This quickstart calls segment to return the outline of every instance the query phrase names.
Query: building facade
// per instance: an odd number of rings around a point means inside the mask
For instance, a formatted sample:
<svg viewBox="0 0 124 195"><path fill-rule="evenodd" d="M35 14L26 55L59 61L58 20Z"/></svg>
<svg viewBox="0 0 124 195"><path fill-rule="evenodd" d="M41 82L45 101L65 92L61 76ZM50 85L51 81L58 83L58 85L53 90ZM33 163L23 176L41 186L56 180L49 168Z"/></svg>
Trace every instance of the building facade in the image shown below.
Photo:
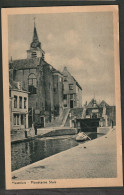
<svg viewBox="0 0 124 195"><path fill-rule="evenodd" d="M10 106L10 118L11 130L17 129L19 130L28 128L28 92L23 89L21 85L21 83L17 82L11 82L10 87L9 85L9 90Z"/></svg>
<svg viewBox="0 0 124 195"><path fill-rule="evenodd" d="M99 103L97 102L95 98L94 98L87 104L89 105L85 105L86 111L86 117L84 118L98 118L102 121L102 125L105 126L110 126L113 121L113 125L116 125L116 108L115 106L111 106L108 104L103 100Z"/></svg>
<svg viewBox="0 0 124 195"><path fill-rule="evenodd" d="M67 107L71 108L76 107L81 107L82 103L82 89L76 80L71 75L67 70L67 73L63 70L63 73L55 69L52 65L48 64L45 60L45 53L42 48L41 43L38 38L36 27L34 22L33 40L30 45L30 49L27 52L27 59L13 60L11 59L9 66L11 77L15 82L20 82L22 86L28 93L28 119L29 127L31 127L33 123L36 123L38 127L44 127L46 123L52 122L57 117L61 115L66 107L65 102L65 98L67 98ZM67 74L69 82L63 81L63 75L65 79L66 74ZM68 83L68 90L66 84Z"/></svg>
<svg viewBox="0 0 124 195"><path fill-rule="evenodd" d="M63 97L63 102L64 108L77 108L75 107L81 108L82 106L82 88L72 75L71 75L67 69L67 67L64 67L64 69L62 73L63 73L63 86L64 84L63 88L64 86Z"/></svg>
<svg viewBox="0 0 124 195"><path fill-rule="evenodd" d="M44 127L46 122L51 122L54 118L54 117L58 116L63 109L63 100L62 102L63 94L63 75L44 60L45 54L41 47L41 43L39 41L35 24L34 25L33 39L30 45L30 49L28 50L27 51L27 59L15 60L11 60L9 64L9 67L13 80L17 82L21 82L22 86L29 92L28 97L28 105L29 111L28 109L29 114L28 119L29 117L29 127L31 127L33 122L34 123L35 123L41 127Z"/></svg>

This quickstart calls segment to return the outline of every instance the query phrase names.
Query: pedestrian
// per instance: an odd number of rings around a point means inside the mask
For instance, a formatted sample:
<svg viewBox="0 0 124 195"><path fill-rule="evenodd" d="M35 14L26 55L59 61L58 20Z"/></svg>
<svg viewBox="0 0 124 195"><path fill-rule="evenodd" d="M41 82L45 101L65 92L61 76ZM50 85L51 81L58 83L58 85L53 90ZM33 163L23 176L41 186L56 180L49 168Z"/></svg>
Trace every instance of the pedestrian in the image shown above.
<svg viewBox="0 0 124 195"><path fill-rule="evenodd" d="M27 130L25 128L25 138L28 138L27 134Z"/></svg>
<svg viewBox="0 0 124 195"><path fill-rule="evenodd" d="M37 125L38 124L34 123L35 135L37 135Z"/></svg>
<svg viewBox="0 0 124 195"><path fill-rule="evenodd" d="M113 129L113 119L111 122L112 127Z"/></svg>

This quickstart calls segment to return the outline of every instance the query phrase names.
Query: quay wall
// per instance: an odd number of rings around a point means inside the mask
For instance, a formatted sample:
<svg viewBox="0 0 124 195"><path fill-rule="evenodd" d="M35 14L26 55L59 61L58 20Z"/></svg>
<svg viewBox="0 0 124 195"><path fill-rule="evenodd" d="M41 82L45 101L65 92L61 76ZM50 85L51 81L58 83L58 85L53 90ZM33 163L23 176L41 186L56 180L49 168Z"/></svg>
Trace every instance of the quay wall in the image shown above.
<svg viewBox="0 0 124 195"><path fill-rule="evenodd" d="M106 134L110 131L111 127L97 127L97 133L99 133Z"/></svg>
<svg viewBox="0 0 124 195"><path fill-rule="evenodd" d="M73 135L77 134L77 129L75 128L69 128L67 129L56 129L46 133L44 133L44 137L60 136L67 135ZM38 129L38 135L39 135L41 131L42 133L42 130Z"/></svg>

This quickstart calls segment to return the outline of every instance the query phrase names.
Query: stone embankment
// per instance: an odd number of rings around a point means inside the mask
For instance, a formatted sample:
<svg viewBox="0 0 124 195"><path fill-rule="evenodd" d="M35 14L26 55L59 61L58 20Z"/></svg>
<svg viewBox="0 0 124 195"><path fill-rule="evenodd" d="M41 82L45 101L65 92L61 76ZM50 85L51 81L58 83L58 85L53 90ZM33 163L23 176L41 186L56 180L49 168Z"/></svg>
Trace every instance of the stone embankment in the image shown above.
<svg viewBox="0 0 124 195"><path fill-rule="evenodd" d="M27 136L29 137L25 138L23 137L24 138L20 138L20 133L18 137L17 135L14 140L14 136L12 139L12 143L26 142L27 141L32 140L38 137L38 138L47 137L58 136L69 135L73 135L77 134L77 130L76 128L64 127L50 127L52 128L48 127L50 128L42 128L37 130L37 135L33 135L30 133L30 129L28 132L27 130ZM23 134L25 133L23 132L22 132Z"/></svg>
<svg viewBox="0 0 124 195"><path fill-rule="evenodd" d="M84 178L113 178L117 176L117 171L116 138L116 131L117 130L113 129L108 134L91 141L89 141L83 144L79 144L79 145L75 147L57 154L27 166L15 171L12 173L12 177L16 180L27 180L54 179L63 179Z"/></svg>

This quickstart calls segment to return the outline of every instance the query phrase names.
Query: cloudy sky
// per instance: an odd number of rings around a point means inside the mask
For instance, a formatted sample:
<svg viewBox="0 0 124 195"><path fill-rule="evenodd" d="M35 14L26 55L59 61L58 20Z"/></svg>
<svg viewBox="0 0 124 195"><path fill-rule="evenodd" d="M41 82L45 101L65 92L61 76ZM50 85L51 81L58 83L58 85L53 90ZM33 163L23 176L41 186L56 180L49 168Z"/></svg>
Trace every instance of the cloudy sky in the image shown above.
<svg viewBox="0 0 124 195"><path fill-rule="evenodd" d="M11 55L13 59L23 59L27 57L26 52L29 48L32 40L33 34L34 21L33 18L36 17L36 26L38 34L39 39L42 45L42 48L45 52L45 60L59 70L63 70L63 67L66 66L70 72L76 79L83 88L83 94L82 98L84 104L86 100L89 101L95 96L98 101L105 99L104 100L111 105L115 104L114 75L114 60L113 25L113 17L112 12L91 12L87 13L71 13L57 14L19 15L13 15L9 16L8 20L9 50L9 59Z"/></svg>

